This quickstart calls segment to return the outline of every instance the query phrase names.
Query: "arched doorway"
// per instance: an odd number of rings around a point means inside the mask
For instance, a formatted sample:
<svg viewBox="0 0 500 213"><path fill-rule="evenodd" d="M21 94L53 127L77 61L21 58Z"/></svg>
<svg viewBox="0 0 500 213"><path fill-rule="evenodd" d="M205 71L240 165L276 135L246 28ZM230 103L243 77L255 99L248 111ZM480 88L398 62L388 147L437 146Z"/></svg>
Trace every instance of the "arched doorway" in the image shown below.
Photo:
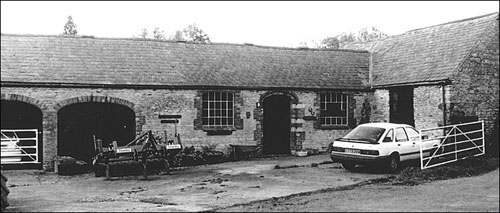
<svg viewBox="0 0 500 213"><path fill-rule="evenodd" d="M41 167L43 160L42 141L42 122L43 118L42 116L42 112L37 106L27 103L19 101L5 100L1 100L1 129L8 129L12 130L19 129L37 129L38 139L38 144L37 149L33 148L22 148L27 154L34 154L38 153L38 163L35 165L31 164L35 168ZM28 133L26 132L18 132L18 136L22 138L27 137L31 138L34 137L33 132ZM23 141L19 146L33 146L35 142L34 141ZM22 161L26 160L30 161L34 159L32 159L24 155ZM25 168L29 168L30 164L25 164L20 167Z"/></svg>
<svg viewBox="0 0 500 213"><path fill-rule="evenodd" d="M263 155L284 154L290 154L290 133L291 119L290 115L291 107L291 100L289 96L285 95L272 95L265 98L263 102L263 109L264 107L263 116Z"/></svg>
<svg viewBox="0 0 500 213"><path fill-rule="evenodd" d="M113 141L117 141L119 145L123 146L135 138L135 115L134 111L127 107L122 105L111 103L79 103L66 106L62 108L58 111L58 156L71 156L78 160L82 160L90 163L95 154L93 137L103 140L103 145L106 146Z"/></svg>

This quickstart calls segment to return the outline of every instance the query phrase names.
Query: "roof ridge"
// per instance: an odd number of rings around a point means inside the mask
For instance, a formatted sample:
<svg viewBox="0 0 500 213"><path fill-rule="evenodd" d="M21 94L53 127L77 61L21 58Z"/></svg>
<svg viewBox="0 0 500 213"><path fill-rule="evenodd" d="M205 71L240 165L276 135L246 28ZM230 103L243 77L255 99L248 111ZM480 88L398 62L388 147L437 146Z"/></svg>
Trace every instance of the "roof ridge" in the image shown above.
<svg viewBox="0 0 500 213"><path fill-rule="evenodd" d="M444 23L428 26L411 30L408 31L404 33L400 34L401 35L409 33L416 31L422 30L434 27L440 26L457 23L469 21L477 19L480 19L486 17L491 16L495 14L498 16L499 12L493 12L495 13L491 13L483 15L473 17L457 20Z"/></svg>
<svg viewBox="0 0 500 213"><path fill-rule="evenodd" d="M493 27L494 23L495 20L490 20L487 26L483 31L478 37L477 41L471 46L462 60L456 66L448 77L449 80L454 74L458 72L459 68L465 63L467 59L472 53L475 48L479 45L481 41L492 27ZM498 12L497 14L497 21L498 19Z"/></svg>
<svg viewBox="0 0 500 213"><path fill-rule="evenodd" d="M147 38L140 38L106 37L97 37L90 35L54 35L32 34L19 34L1 33L1 36L24 37L42 37L63 38L86 39L111 40L136 41L149 41L153 42L176 43L181 43L197 45L223 45L236 46L255 47L260 48L279 49L284 50L307 51L314 51L337 52L359 52L366 53L366 50L359 50L339 49L315 48L293 47L285 47L273 46L257 45L250 43L244 43L240 44L238 43L218 42L214 42L206 43L189 41L177 40L163 40Z"/></svg>

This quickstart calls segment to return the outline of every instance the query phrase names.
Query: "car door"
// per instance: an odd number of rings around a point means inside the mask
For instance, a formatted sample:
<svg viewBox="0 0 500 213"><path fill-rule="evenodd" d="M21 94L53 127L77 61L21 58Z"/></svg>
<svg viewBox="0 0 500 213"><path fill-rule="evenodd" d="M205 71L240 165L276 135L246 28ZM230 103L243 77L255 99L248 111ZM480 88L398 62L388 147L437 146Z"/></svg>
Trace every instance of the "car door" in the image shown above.
<svg viewBox="0 0 500 213"><path fill-rule="evenodd" d="M382 154L380 155L388 156L395 150L399 152L399 148L394 141L394 129L389 129L386 134L381 141L381 142L379 145L379 152Z"/></svg>
<svg viewBox="0 0 500 213"><path fill-rule="evenodd" d="M420 158L420 145L421 141L419 132L413 128L411 127L404 127L405 131L407 134L409 141L412 145L411 148L411 153L413 153L409 155L409 158L413 159L417 159Z"/></svg>
<svg viewBox="0 0 500 213"><path fill-rule="evenodd" d="M409 141L408 137L403 127L398 127L400 128L395 128L395 142L400 155L400 161L405 161L411 159L411 155L413 154L414 145L413 143Z"/></svg>

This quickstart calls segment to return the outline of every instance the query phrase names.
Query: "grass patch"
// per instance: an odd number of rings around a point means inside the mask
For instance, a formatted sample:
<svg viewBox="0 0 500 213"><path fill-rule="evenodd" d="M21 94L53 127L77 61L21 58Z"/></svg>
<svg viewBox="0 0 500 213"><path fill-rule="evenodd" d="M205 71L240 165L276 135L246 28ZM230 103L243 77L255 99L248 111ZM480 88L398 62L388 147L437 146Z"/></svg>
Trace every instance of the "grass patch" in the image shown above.
<svg viewBox="0 0 500 213"><path fill-rule="evenodd" d="M409 166L404 169L396 175L394 175L392 183L394 185L416 185L427 182L437 180L441 180L452 179L462 177L467 177L480 175L494 170L499 168L499 158L497 157L480 156L478 157L470 158L447 164L423 170L421 170L419 165L417 166Z"/></svg>

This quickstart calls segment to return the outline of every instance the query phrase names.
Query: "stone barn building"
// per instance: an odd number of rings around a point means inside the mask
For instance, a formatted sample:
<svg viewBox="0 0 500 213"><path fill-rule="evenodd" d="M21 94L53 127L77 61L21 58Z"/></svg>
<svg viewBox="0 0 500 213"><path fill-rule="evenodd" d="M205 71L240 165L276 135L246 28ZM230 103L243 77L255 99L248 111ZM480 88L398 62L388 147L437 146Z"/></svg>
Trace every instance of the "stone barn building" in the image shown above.
<svg viewBox="0 0 500 213"><path fill-rule="evenodd" d="M486 139L490 139L495 129L495 122L498 127L499 89L499 36L498 13L481 16L452 22L410 31L400 35L392 36L382 40L366 43L354 43L344 47L348 49L360 49L369 51L371 60L371 84L377 97L384 99L383 103L388 104L388 121L398 123L407 123L413 125L418 129L460 123L470 121L484 120ZM497 141L489 140L497 145L494 149L498 152L498 138Z"/></svg>
<svg viewBox="0 0 500 213"><path fill-rule="evenodd" d="M1 129L38 129L40 138L39 149L39 167L48 170L53 169L55 157L65 155L89 162L94 154L93 136L109 143L115 139L121 146L132 140L138 132L149 130L160 136L178 131L184 145L197 147L214 144L220 150L229 152L229 145L256 145L259 155L290 154L301 149L316 149L324 151L333 139L342 136L358 124L366 122L397 122L413 124L418 128L432 127L451 123L455 114L463 114L462 118L485 120L487 136L492 134L494 122L498 119L498 13L415 30L368 44L354 44L342 50L326 50L302 48L287 48L218 43L209 44L141 39L97 38L85 36L1 35Z"/></svg>

